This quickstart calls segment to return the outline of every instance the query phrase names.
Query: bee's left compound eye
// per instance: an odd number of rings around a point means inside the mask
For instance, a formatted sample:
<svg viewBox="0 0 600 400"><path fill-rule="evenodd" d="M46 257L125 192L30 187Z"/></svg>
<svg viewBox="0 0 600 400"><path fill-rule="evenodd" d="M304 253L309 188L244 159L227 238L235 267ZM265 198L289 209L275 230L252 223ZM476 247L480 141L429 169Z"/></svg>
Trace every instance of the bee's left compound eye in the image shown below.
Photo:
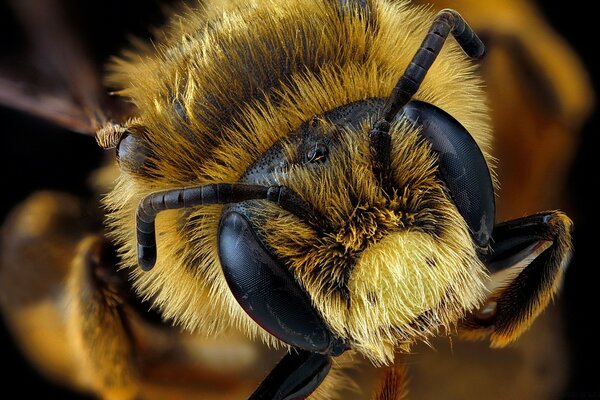
<svg viewBox="0 0 600 400"><path fill-rule="evenodd" d="M431 143L432 149L438 154L439 171L459 212L465 220L477 245L483 248L488 246L495 221L495 204L494 191L489 168L481 150L469 132L453 117L441 109L430 104L413 100L404 107L402 116L420 127L422 135Z"/></svg>
<svg viewBox="0 0 600 400"><path fill-rule="evenodd" d="M344 350L336 345L325 323L313 308L307 295L295 281L289 272L268 251L257 236L247 218L238 212L229 211L222 217L218 235L219 255L225 277L232 293L247 314L264 329L287 344L312 352L333 354Z"/></svg>

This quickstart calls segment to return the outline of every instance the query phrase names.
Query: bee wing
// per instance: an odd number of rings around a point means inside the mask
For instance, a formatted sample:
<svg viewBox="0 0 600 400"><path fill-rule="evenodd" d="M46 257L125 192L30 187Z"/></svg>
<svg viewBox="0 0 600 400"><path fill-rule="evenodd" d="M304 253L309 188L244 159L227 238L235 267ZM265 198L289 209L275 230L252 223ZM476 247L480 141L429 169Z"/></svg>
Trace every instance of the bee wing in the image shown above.
<svg viewBox="0 0 600 400"><path fill-rule="evenodd" d="M49 120L55 124L80 133L92 134L96 129L96 124L82 108L67 96L45 92L44 90L38 87L28 84L21 79L10 78L0 72L0 104L4 106L32 114L43 119Z"/></svg>
<svg viewBox="0 0 600 400"><path fill-rule="evenodd" d="M92 134L110 118L121 118L130 111L108 98L101 82L99 70L87 55L83 44L65 16L61 0L50 0L42 2L31 0L13 0L9 2L19 24L22 28L30 45L28 61L20 70L29 71L29 74L11 72L6 68L0 68L0 104L12 108L26 112L50 121L58 125L77 132Z"/></svg>

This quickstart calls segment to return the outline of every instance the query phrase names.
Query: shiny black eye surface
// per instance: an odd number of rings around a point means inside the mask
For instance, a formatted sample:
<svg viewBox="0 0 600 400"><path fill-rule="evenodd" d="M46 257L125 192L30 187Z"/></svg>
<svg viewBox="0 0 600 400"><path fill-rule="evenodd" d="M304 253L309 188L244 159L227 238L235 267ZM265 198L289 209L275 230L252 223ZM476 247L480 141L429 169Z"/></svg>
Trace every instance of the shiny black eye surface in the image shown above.
<svg viewBox="0 0 600 400"><path fill-rule="evenodd" d="M229 211L225 213L221 220L218 236L219 256L225 277L232 293L245 312L261 327L282 341L296 347L313 352L326 353L333 351L332 337L324 322L313 308L307 295L295 281L287 269L276 260L265 247L257 236L247 218L238 212Z"/></svg>
<svg viewBox="0 0 600 400"><path fill-rule="evenodd" d="M459 212L465 220L477 245L485 248L489 243L495 221L495 200L493 186L489 169L481 150L469 132L455 119L443 110L428 103L414 101L405 105L401 118L406 118L421 128L421 133L431 144L432 148L439 156L439 171Z"/></svg>

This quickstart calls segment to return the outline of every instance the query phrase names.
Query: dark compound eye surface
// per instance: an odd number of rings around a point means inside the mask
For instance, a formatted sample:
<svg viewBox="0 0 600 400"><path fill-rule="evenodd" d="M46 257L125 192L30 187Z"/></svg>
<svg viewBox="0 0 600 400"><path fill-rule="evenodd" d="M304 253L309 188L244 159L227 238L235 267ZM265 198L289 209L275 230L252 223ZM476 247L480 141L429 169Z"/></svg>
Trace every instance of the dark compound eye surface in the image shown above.
<svg viewBox="0 0 600 400"><path fill-rule="evenodd" d="M122 157L126 159L131 152L134 145L134 139L129 132L124 132L119 141L116 147L116 155L119 161Z"/></svg>
<svg viewBox="0 0 600 400"><path fill-rule="evenodd" d="M331 336L325 324L312 306L308 297L285 268L269 252L257 237L246 217L239 213L230 211L222 217L219 230L219 255L225 278L233 295L247 314L264 329L284 342L296 347L313 352L330 352L332 343Z"/></svg>
<svg viewBox="0 0 600 400"><path fill-rule="evenodd" d="M148 150L142 142L142 139L135 135L125 131L116 147L116 156L122 166L125 166L129 169L138 172L141 170L148 156Z"/></svg>
<svg viewBox="0 0 600 400"><path fill-rule="evenodd" d="M493 187L490 172L482 152L473 138L465 128L455 119L447 113L439 108L424 102L415 101L407 104L404 108L401 118L406 118L421 128L423 136L427 138L432 146L432 150L439 154L439 170L453 200L472 233L474 241L481 247L486 247L489 243L495 220L495 201Z"/></svg>

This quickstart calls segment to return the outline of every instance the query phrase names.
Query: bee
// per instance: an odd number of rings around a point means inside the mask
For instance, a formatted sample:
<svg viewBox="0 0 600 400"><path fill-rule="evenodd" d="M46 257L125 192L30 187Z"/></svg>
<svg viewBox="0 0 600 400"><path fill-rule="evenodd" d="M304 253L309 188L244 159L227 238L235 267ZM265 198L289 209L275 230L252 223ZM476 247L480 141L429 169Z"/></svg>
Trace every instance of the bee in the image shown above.
<svg viewBox="0 0 600 400"><path fill-rule="evenodd" d="M199 335L218 335L233 329L268 345L289 351L249 398L305 398L319 388L333 365L333 358L356 353L376 365L390 365L415 342L457 328L466 338L490 337L493 346L503 346L519 338L558 290L571 252L571 220L557 210L496 224L491 134L484 91L473 60L483 57L485 46L457 12L447 9L435 14L404 2L308 0L292 2L260 0L250 3L232 0L228 2L204 2L199 9L186 8L159 34L153 47L130 52L114 62L108 80L135 108L126 122L107 122L97 133L97 141L105 148L116 147L120 175L114 188L106 197L108 235L118 248L119 261L138 295L150 301L165 319ZM91 330L77 335L90 360L112 362L114 376L107 377L116 387L131 378L129 351L117 346L121 330L109 302L106 310L78 310L99 317ZM375 395L380 400L398 398L403 390L400 374L393 368ZM97 304L75 289L74 307ZM104 344L97 326L116 327ZM135 396L127 387L114 396ZM91 240L85 249L98 246Z"/></svg>
<svg viewBox="0 0 600 400"><path fill-rule="evenodd" d="M273 346L283 344L294 348L257 390L252 398L305 396L318 386L330 367L330 357L354 350L377 364L390 364L396 351L460 321L464 334L476 337L489 334L494 347L510 343L526 329L558 289L570 252L570 220L561 212L547 212L495 225L494 185L490 168L490 139L484 95L472 66L463 55L478 59L484 53L483 44L455 11L445 10L434 16L401 3L369 2L295 2L291 4L266 1L246 6L233 1L220 17L212 19L202 12L184 14L156 45L150 56L131 55L116 63L110 82L140 110L136 118L118 129L100 130L99 143L116 143L121 172L118 183L106 200L111 237L119 245L123 265L131 269L134 287L157 306L164 316L192 331L214 334L233 326ZM449 33L457 40L438 56Z"/></svg>

